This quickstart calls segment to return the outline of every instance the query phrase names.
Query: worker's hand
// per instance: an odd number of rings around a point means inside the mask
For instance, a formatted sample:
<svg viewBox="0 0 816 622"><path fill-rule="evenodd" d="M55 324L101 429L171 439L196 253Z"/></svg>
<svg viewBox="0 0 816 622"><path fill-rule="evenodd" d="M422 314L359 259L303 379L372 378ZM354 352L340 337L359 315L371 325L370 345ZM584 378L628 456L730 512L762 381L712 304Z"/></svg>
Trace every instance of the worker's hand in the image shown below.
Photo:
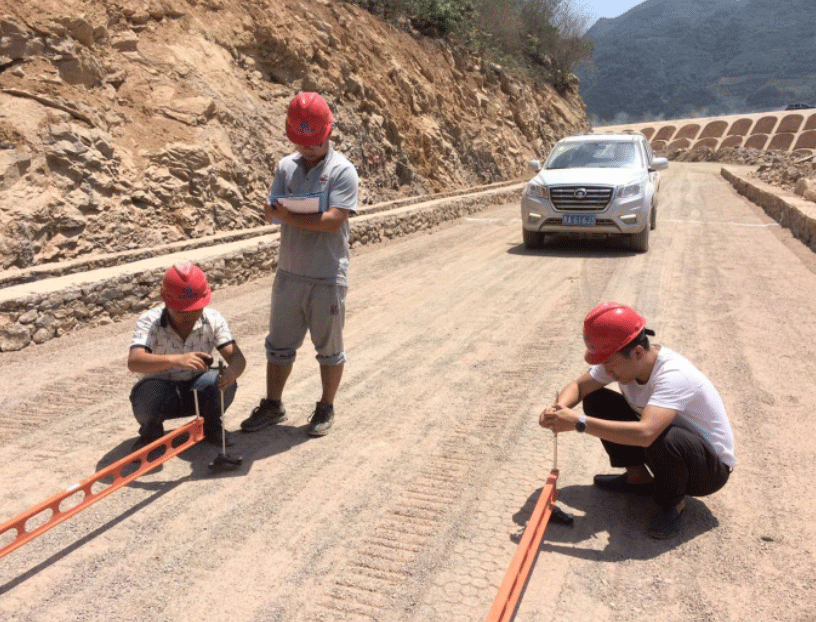
<svg viewBox="0 0 816 622"><path fill-rule="evenodd" d="M565 407L557 403L555 403L548 407L540 414L539 421L540 426L550 430L555 433L570 431L574 431L576 422L579 418L579 414L572 409Z"/></svg>
<svg viewBox="0 0 816 622"><path fill-rule="evenodd" d="M207 370L209 365L212 361L212 357L208 354L204 352L191 352L178 355L176 355L173 366L179 369L186 369L198 371L203 371Z"/></svg>
<svg viewBox="0 0 816 622"><path fill-rule="evenodd" d="M267 223L272 223L274 219L282 223L289 212L280 201L276 201L274 204L270 204L268 199L265 208L265 215Z"/></svg>
<svg viewBox="0 0 816 622"><path fill-rule="evenodd" d="M225 367L219 375L218 380L218 386L221 391L225 391L236 382L237 378L235 370L231 367Z"/></svg>

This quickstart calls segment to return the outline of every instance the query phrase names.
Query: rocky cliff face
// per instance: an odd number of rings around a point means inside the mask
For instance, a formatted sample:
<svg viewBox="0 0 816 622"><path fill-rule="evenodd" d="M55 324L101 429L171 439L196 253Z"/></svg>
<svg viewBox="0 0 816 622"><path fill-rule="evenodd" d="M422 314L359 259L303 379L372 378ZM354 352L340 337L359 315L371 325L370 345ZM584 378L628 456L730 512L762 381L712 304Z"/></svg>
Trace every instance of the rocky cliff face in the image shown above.
<svg viewBox="0 0 816 622"><path fill-rule="evenodd" d="M528 159L541 156L558 137L588 128L584 105L576 89L561 96L547 84L529 82L437 41L396 30L352 4L325 0L158 0L118 3L99 0L0 0L0 267L9 270L90 254L124 250L261 225L262 206L276 161L292 150L284 135L284 116L289 99L298 90L319 90L336 112L335 145L359 168L362 203L519 177Z"/></svg>

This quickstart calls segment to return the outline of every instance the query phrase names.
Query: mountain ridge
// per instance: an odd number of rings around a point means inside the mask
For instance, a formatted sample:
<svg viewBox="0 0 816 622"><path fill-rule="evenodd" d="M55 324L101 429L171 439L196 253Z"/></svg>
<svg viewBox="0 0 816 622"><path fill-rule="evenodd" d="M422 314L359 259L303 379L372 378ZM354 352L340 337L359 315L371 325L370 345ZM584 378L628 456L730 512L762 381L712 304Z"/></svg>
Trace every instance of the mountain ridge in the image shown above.
<svg viewBox="0 0 816 622"><path fill-rule="evenodd" d="M577 71L590 118L595 125L738 113L758 112L780 108L794 101L816 102L816 4L809 0L791 0L783 4L768 0L647 0L614 19L599 20L585 33L595 46L592 64Z"/></svg>

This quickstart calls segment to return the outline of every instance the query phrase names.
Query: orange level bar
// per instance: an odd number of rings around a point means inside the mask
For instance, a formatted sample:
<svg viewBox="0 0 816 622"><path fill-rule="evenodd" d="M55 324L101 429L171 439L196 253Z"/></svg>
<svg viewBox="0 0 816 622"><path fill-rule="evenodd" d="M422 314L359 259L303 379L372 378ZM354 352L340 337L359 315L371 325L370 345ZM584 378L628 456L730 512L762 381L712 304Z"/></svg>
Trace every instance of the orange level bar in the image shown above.
<svg viewBox="0 0 816 622"><path fill-rule="evenodd" d="M531 568L536 556L545 530L555 505L556 497L556 484L559 471L553 468L546 483L541 492L540 496L525 530L489 613L485 622L509 622L513 617Z"/></svg>
<svg viewBox="0 0 816 622"><path fill-rule="evenodd" d="M3 535L14 529L17 533L16 538L7 545L0 549L0 558L15 550L99 500L204 439L203 426L203 419L199 417L189 423L182 426L80 482L57 494L0 526L0 541L6 540ZM51 512L47 520L38 527L28 531L26 525L34 517L46 518L46 512ZM92 491L93 484L113 475L113 482L97 492ZM81 501L66 510L62 510L60 506L63 501L81 495ZM121 470L137 461L141 463L134 471L124 477ZM163 445L165 451L152 460L148 456ZM189 437L179 444L172 442L188 433Z"/></svg>

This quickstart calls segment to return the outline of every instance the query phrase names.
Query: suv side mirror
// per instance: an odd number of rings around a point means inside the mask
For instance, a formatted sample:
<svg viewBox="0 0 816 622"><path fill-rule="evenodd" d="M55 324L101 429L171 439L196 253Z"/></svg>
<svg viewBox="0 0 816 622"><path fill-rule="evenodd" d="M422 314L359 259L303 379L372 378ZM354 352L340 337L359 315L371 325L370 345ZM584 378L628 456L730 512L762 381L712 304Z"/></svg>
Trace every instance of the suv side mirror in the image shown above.
<svg viewBox="0 0 816 622"><path fill-rule="evenodd" d="M655 171L667 169L669 165L668 159L663 157L657 157L653 159L653 160L649 170L651 171Z"/></svg>
<svg viewBox="0 0 816 622"><path fill-rule="evenodd" d="M528 168L534 171L534 172L538 172L541 168L541 164L539 160L535 159L528 162Z"/></svg>

